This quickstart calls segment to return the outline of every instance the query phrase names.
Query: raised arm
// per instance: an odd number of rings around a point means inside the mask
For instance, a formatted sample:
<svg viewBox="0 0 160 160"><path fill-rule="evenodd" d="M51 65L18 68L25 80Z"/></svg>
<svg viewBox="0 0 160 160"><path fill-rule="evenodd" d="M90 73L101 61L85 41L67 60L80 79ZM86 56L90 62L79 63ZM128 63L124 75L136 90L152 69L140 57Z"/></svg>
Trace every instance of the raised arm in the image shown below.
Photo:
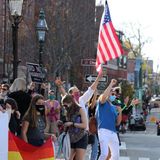
<svg viewBox="0 0 160 160"><path fill-rule="evenodd" d="M98 83L101 77L102 77L102 73L101 75L98 75L95 81L95 82L92 83L92 84L84 94L79 98L79 102L84 101L82 102L86 104L91 98L93 94L97 88Z"/></svg>
<svg viewBox="0 0 160 160"><path fill-rule="evenodd" d="M113 87L117 82L117 80L113 79L112 79L109 85L100 97L99 99L100 103L104 104L105 103L107 98L109 97L111 90Z"/></svg>
<svg viewBox="0 0 160 160"><path fill-rule="evenodd" d="M97 79L96 77L95 83L94 81L90 87L91 89L95 91L97 88L97 86L101 77L102 77L102 74L98 74Z"/></svg>
<svg viewBox="0 0 160 160"><path fill-rule="evenodd" d="M68 93L66 91L63 86L64 81L63 83L60 77L57 77L55 81L56 86L57 86L60 93L61 93L62 97Z"/></svg>
<svg viewBox="0 0 160 160"><path fill-rule="evenodd" d="M90 101L89 108L94 109L95 105L96 105L97 97L97 91L95 91L93 95L93 96Z"/></svg>

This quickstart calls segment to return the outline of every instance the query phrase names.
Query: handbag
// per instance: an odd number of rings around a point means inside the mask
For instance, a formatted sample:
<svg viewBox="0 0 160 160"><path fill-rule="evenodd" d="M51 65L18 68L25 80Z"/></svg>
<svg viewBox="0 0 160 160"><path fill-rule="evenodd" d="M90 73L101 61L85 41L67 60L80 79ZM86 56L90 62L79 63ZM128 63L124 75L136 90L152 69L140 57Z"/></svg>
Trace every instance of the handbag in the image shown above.
<svg viewBox="0 0 160 160"><path fill-rule="evenodd" d="M90 116L89 123L89 132L92 134L96 134L97 132L97 121L95 117L96 116L92 116L91 118Z"/></svg>
<svg viewBox="0 0 160 160"><path fill-rule="evenodd" d="M65 132L61 133L61 134L58 139L59 146L57 156L56 154L56 158L61 158L59 159L64 158L66 159L64 160L69 160L71 152L71 150L70 137L68 133L69 132Z"/></svg>

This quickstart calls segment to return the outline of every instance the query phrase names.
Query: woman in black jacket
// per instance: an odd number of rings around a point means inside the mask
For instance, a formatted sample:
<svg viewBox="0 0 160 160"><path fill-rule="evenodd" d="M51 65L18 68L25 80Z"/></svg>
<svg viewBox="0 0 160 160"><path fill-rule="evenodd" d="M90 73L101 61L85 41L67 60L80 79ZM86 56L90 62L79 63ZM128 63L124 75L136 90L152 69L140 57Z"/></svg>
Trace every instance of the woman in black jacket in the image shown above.
<svg viewBox="0 0 160 160"><path fill-rule="evenodd" d="M29 107L29 105L31 101L31 96L30 94L26 92L26 81L22 78L16 78L10 88L10 94L8 96L9 98L13 98L17 103L19 111L21 115L21 119L22 119L25 113Z"/></svg>

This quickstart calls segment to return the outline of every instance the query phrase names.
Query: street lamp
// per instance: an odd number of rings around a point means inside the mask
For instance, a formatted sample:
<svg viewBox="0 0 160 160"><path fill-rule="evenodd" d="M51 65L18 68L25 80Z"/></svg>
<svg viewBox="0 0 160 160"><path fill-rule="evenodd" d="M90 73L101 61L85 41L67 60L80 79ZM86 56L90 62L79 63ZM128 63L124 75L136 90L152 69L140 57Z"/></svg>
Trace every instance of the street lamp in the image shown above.
<svg viewBox="0 0 160 160"><path fill-rule="evenodd" d="M36 28L37 33L38 37L39 45L39 64L41 68L43 63L42 62L43 47L45 40L45 36L46 32L48 29L48 28L45 18L45 14L43 9L41 9L40 12L39 17Z"/></svg>
<svg viewBox="0 0 160 160"><path fill-rule="evenodd" d="M13 80L17 78L18 66L19 61L18 56L18 30L19 26L18 28L20 21L21 23L22 17L22 12L23 0L9 0L9 7L11 15L13 19L12 26L12 33L13 49Z"/></svg>

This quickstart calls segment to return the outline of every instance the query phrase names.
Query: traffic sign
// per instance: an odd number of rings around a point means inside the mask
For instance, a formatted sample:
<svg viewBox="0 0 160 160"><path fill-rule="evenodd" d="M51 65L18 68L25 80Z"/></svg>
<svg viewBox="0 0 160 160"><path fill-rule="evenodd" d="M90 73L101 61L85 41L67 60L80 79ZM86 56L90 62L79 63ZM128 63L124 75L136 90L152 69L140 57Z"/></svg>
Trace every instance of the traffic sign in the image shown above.
<svg viewBox="0 0 160 160"><path fill-rule="evenodd" d="M86 82L94 82L96 80L97 76L95 75L85 75L85 78ZM107 82L108 81L108 77L107 76L103 76L99 81L100 82Z"/></svg>
<svg viewBox="0 0 160 160"><path fill-rule="evenodd" d="M81 65L84 66L95 66L96 62L96 60L94 59L81 59Z"/></svg>
<svg viewBox="0 0 160 160"><path fill-rule="evenodd" d="M95 66L96 64L96 59L81 59L81 65L84 66ZM107 67L108 66L106 62L104 65L103 63L103 68Z"/></svg>

